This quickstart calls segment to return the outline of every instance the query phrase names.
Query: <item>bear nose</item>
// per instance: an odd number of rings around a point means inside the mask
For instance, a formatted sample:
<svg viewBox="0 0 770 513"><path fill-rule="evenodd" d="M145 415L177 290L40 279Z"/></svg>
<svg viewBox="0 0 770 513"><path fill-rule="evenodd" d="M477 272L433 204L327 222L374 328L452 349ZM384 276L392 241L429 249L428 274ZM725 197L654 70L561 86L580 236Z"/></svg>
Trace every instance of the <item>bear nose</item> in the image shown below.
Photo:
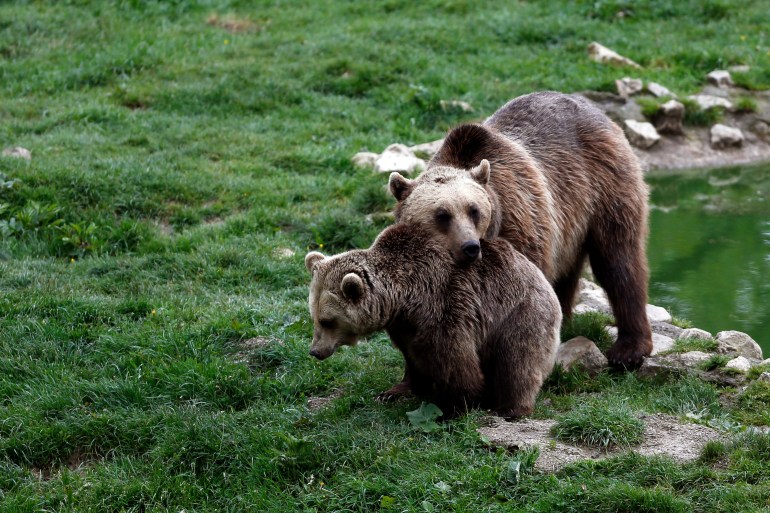
<svg viewBox="0 0 770 513"><path fill-rule="evenodd" d="M323 359L321 354L316 350L315 349L311 349L309 353L312 356L320 360L322 360Z"/></svg>
<svg viewBox="0 0 770 513"><path fill-rule="evenodd" d="M463 254L471 261L475 260L479 256L480 252L480 245L478 241L469 241L464 243L461 247Z"/></svg>

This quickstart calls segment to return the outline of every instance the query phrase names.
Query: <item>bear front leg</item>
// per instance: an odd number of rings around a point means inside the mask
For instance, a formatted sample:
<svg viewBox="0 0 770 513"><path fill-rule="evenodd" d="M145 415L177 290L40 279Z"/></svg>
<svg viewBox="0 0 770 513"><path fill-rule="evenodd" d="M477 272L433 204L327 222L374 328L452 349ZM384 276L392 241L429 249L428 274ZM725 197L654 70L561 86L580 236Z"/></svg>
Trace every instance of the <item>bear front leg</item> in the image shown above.
<svg viewBox="0 0 770 513"><path fill-rule="evenodd" d="M404 375L402 381L394 385L386 391L382 392L375 397L375 400L379 402L391 402L403 397L412 395L412 381L409 366L406 364Z"/></svg>

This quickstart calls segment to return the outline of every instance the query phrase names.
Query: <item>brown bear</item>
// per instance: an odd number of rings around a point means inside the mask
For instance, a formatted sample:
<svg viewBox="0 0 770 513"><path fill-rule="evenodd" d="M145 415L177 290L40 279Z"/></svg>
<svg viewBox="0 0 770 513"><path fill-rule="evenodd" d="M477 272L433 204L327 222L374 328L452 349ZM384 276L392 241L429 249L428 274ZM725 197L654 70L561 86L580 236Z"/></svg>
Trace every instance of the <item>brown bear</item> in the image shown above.
<svg viewBox="0 0 770 513"><path fill-rule="evenodd" d="M617 322L619 338L606 354L612 366L637 367L652 350L651 331L646 312L648 272L645 250L647 232L648 192L637 160L622 131L591 103L581 97L552 92L527 94L509 102L481 124L465 124L451 130L421 176L411 180L393 172L390 177L389 189L397 200L395 214L397 221L424 226L460 262L472 262L485 256L479 241L500 238L508 241L542 270L559 298L564 317L569 318L584 261L588 256L594 275L607 294Z"/></svg>
<svg viewBox="0 0 770 513"><path fill-rule="evenodd" d="M330 258L313 251L305 257L306 267L313 273L308 300L315 330L310 354L319 359L328 358L340 345L354 345L360 338L384 328L395 345L403 354L414 394L437 404L448 418L472 406L481 406L506 417L516 417L532 413L539 388L552 370L559 341L561 314L557 297L541 271L503 239L482 240L480 244L485 258L466 264L458 264L440 243L431 237L431 232L419 226L396 224L384 230L368 250L352 250Z"/></svg>

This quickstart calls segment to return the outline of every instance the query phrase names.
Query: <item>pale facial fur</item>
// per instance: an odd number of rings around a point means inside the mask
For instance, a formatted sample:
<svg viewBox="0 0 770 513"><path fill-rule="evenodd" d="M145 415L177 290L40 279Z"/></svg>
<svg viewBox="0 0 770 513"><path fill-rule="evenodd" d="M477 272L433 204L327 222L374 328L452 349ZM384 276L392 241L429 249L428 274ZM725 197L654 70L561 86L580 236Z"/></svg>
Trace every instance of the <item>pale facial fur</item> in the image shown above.
<svg viewBox="0 0 770 513"><path fill-rule="evenodd" d="M448 167L440 167L432 169L417 179L411 181L397 173L391 174L389 186L391 192L400 203L397 213L398 221L412 225L420 225L428 229L439 243L450 251L455 261L459 263L470 263L481 257L479 241L484 237L490 223L492 206L484 186L488 182L490 169L487 161L483 160L481 164L472 170L465 170Z"/></svg>

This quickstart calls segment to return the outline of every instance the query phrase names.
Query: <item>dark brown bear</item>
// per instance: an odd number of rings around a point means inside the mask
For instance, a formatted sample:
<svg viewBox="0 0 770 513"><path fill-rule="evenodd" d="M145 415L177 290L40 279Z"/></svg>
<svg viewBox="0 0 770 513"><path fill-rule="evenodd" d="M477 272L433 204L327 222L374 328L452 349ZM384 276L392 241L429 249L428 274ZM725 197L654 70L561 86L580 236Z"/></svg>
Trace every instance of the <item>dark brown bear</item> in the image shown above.
<svg viewBox="0 0 770 513"><path fill-rule="evenodd" d="M618 339L606 355L613 366L630 367L639 365L652 350L651 331L646 312L648 271L645 250L647 231L647 190L639 164L621 130L595 107L581 97L543 91L513 99L481 124L464 124L452 130L424 172L414 181L395 173L390 176L390 190L398 201L395 211L397 221L424 226L462 263L477 260L484 252L478 241L503 237L540 268L555 289L565 318L570 315L583 263L587 256L597 280L606 292L618 324Z"/></svg>
<svg viewBox="0 0 770 513"><path fill-rule="evenodd" d="M467 264L458 264L438 241L423 227L398 224L383 230L369 250L353 250L330 258L313 251L306 256L305 263L313 275L309 295L309 305L314 324L314 336L310 354L320 359L328 358L340 345L354 345L360 338L384 328L404 356L413 391L420 397L435 402L449 418L471 406L481 406L506 417L516 417L532 413L539 388L552 370L558 345L561 314L555 293L539 269L502 239L481 241L484 258Z"/></svg>

